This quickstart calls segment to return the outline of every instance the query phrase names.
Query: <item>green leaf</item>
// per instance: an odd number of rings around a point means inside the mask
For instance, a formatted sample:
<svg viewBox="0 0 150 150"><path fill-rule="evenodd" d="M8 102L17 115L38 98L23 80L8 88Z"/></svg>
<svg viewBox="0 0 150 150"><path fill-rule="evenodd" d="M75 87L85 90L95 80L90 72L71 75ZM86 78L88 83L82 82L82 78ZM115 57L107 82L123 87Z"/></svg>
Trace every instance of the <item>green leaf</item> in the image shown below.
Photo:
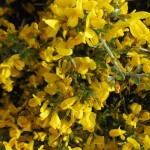
<svg viewBox="0 0 150 150"><path fill-rule="evenodd" d="M118 68L117 70L116 66L114 66L111 68L111 72L112 71L117 74L118 72Z"/></svg>
<svg viewBox="0 0 150 150"><path fill-rule="evenodd" d="M122 9L116 8L112 13L113 17L114 16L118 15L121 10Z"/></svg>
<svg viewBox="0 0 150 150"><path fill-rule="evenodd" d="M135 84L138 86L140 82L140 78L135 76L131 77L131 79L133 79Z"/></svg>
<svg viewBox="0 0 150 150"><path fill-rule="evenodd" d="M123 79L121 75L117 75L116 80L122 80Z"/></svg>
<svg viewBox="0 0 150 150"><path fill-rule="evenodd" d="M140 73L142 70L142 65L138 65L140 66L137 66L136 70L133 72L137 73Z"/></svg>

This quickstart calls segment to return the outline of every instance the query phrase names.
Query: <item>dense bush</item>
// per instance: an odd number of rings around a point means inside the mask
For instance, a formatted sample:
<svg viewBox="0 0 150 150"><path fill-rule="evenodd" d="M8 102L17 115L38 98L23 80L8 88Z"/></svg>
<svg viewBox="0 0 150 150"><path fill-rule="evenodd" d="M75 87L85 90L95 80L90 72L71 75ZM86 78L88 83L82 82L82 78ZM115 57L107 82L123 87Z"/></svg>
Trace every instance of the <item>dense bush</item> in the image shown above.
<svg viewBox="0 0 150 150"><path fill-rule="evenodd" d="M0 2L0 104L0 149L13 150L46 150L50 149L57 150L114 150L118 149L127 150L150 150L150 104L149 100L150 80L150 61L149 57L150 51L150 12L132 10L129 14L128 9L128 3L124 0L53 0L36 0L21 0L4 0ZM149 7L147 2L147 9Z"/></svg>

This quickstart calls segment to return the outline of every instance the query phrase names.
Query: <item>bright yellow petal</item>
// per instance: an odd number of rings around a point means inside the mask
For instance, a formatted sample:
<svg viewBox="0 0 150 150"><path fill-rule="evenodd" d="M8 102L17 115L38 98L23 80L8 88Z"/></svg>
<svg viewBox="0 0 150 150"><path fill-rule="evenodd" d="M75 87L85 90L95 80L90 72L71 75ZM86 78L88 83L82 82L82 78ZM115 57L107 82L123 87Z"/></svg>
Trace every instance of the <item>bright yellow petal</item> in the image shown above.
<svg viewBox="0 0 150 150"><path fill-rule="evenodd" d="M43 112L40 113L40 119L43 120L47 118L49 116L50 112L50 108L46 108Z"/></svg>
<svg viewBox="0 0 150 150"><path fill-rule="evenodd" d="M124 14L124 15L128 13L128 3L126 1L121 7L121 12L120 10L119 14Z"/></svg>
<svg viewBox="0 0 150 150"><path fill-rule="evenodd" d="M76 95L75 97L71 97L64 100L60 105L60 106L62 109L63 110L70 108L75 102L78 98Z"/></svg>
<svg viewBox="0 0 150 150"><path fill-rule="evenodd" d="M64 8L68 7L72 7L75 6L76 2L76 0L64 0L66 1L59 0L55 0L54 3L58 5L60 7L64 7Z"/></svg>
<svg viewBox="0 0 150 150"><path fill-rule="evenodd" d="M143 66L143 70L145 73L149 73L150 71L150 63L144 63Z"/></svg>
<svg viewBox="0 0 150 150"><path fill-rule="evenodd" d="M89 38L93 38L95 34L95 31L94 30L90 28L86 28L85 32L84 33L85 37Z"/></svg>
<svg viewBox="0 0 150 150"><path fill-rule="evenodd" d="M102 29L104 26L106 22L104 19L95 18L90 20L90 24L95 28Z"/></svg>
<svg viewBox="0 0 150 150"><path fill-rule="evenodd" d="M147 33L148 35L149 30L141 20L137 20L139 21L136 21L130 24L130 29L131 33L134 37L139 39L146 36Z"/></svg>
<svg viewBox="0 0 150 150"><path fill-rule="evenodd" d="M61 125L61 121L59 117L57 112L54 112L52 115L51 119L49 123L49 125L55 129L59 129Z"/></svg>
<svg viewBox="0 0 150 150"><path fill-rule="evenodd" d="M73 52L71 48L66 49L68 48L57 48L56 50L60 55L64 56L68 56L72 54Z"/></svg>
<svg viewBox="0 0 150 150"><path fill-rule="evenodd" d="M98 3L97 1L90 1L83 3L83 9L86 10L91 10L95 8Z"/></svg>
<svg viewBox="0 0 150 150"><path fill-rule="evenodd" d="M140 150L140 144L134 139L130 137L128 137L127 140L129 142L133 145L134 149Z"/></svg>
<svg viewBox="0 0 150 150"><path fill-rule="evenodd" d="M44 74L44 80L48 83L50 83L54 82L60 78L54 73L50 73L48 72Z"/></svg>
<svg viewBox="0 0 150 150"><path fill-rule="evenodd" d="M132 18L130 20L131 22L135 20L134 19L136 20L148 18L150 15L150 13L149 13L145 11L141 11L137 12L134 12L128 15Z"/></svg>
<svg viewBox="0 0 150 150"><path fill-rule="evenodd" d="M61 22L59 20L55 19L43 19L44 22L51 27L56 30L59 30L57 29L61 26Z"/></svg>

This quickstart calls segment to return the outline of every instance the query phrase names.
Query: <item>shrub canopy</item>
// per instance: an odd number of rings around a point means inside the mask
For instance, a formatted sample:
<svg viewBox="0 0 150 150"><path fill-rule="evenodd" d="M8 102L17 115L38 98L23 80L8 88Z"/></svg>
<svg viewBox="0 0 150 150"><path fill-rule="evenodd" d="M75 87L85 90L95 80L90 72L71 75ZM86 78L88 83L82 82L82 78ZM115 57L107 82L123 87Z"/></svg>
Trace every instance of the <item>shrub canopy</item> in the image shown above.
<svg viewBox="0 0 150 150"><path fill-rule="evenodd" d="M133 10L129 14L128 9L128 3L124 0L57 0L39 1L33 0L29 1L5 0L0 7L0 149L13 150L31 150L35 149L42 150L46 149L61 150L112 150L116 149L129 150L135 149L146 150L150 149L150 104L148 100L150 87L150 61L149 57L150 49L150 12Z"/></svg>

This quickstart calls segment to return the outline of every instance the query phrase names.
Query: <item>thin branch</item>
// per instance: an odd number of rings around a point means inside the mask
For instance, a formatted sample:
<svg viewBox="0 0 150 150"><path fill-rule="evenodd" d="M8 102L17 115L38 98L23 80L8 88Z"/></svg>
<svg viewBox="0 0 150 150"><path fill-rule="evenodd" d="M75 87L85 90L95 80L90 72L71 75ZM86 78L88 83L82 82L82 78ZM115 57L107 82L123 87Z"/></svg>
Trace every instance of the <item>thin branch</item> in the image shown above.
<svg viewBox="0 0 150 150"><path fill-rule="evenodd" d="M150 50L148 49L143 48L139 48L139 50L146 52L150 52Z"/></svg>
<svg viewBox="0 0 150 150"><path fill-rule="evenodd" d="M143 77L149 77L149 75L144 73L139 74L126 72L125 74L126 76L130 76Z"/></svg>
<svg viewBox="0 0 150 150"><path fill-rule="evenodd" d="M118 70L121 75L123 79L125 79L125 75L119 66L117 62L117 60L111 51L109 47L106 43L106 42L101 36L101 34L99 34L99 38L101 41L103 45L106 49L109 55L110 56L113 63Z"/></svg>
<svg viewBox="0 0 150 150"><path fill-rule="evenodd" d="M77 66L75 62L71 56L68 56L68 57L73 65L75 70L76 72L77 70Z"/></svg>

